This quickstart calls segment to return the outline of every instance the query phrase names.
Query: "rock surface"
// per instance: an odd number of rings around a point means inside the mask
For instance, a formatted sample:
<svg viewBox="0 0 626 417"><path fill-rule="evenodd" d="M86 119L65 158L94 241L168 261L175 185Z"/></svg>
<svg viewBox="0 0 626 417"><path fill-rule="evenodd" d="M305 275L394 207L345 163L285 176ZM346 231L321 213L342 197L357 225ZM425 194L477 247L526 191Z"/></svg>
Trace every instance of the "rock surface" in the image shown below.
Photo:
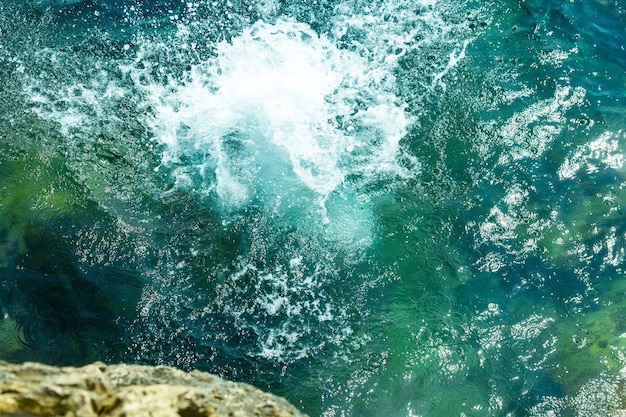
<svg viewBox="0 0 626 417"><path fill-rule="evenodd" d="M282 398L261 391L249 385L226 381L214 375L197 371L187 373L173 368L161 366L156 367L133 365L108 365L96 363L79 368L67 367L54 367L36 363L12 364L0 361L0 416L52 416L75 417L108 416L113 417L199 417L218 416L241 417L245 416L274 417L305 416Z"/></svg>

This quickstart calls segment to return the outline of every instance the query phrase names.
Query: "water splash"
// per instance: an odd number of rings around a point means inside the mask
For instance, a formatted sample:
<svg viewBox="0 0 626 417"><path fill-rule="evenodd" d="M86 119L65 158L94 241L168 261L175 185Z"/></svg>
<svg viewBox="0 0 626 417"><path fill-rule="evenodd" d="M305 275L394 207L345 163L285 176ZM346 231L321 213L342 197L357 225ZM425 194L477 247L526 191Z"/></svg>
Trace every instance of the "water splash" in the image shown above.
<svg viewBox="0 0 626 417"><path fill-rule="evenodd" d="M363 195L359 188L370 182L417 175L416 161L408 168L400 164L400 141L405 136L410 120L405 113L403 103L387 88L391 74L383 74L355 52L340 49L325 36L320 36L307 25L291 21L279 21L274 24L257 23L229 42L223 41L217 45L217 57L194 66L185 82L172 82L162 87L150 86L150 99L156 111L151 123L157 141L164 146L162 165L171 171L178 187L217 196L225 213L233 213L252 205L259 205L281 218L309 216L313 207L317 207L317 217L327 224L350 221L355 224L346 228L359 240L368 238L371 219L367 209L354 209L355 204Z"/></svg>

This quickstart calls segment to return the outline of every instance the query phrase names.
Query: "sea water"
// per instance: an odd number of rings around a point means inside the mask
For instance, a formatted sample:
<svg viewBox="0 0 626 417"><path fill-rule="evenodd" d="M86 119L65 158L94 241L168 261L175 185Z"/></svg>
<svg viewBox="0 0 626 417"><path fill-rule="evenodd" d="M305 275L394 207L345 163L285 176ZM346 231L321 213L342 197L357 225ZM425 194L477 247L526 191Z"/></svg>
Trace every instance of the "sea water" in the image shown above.
<svg viewBox="0 0 626 417"><path fill-rule="evenodd" d="M626 354L624 179L626 30L626 9L619 1L462 1L458 0L228 1L7 1L0 3L0 310L0 359L12 361L36 360L54 364L80 365L94 360L166 365L208 371L282 395L312 416L604 416L624 413Z"/></svg>

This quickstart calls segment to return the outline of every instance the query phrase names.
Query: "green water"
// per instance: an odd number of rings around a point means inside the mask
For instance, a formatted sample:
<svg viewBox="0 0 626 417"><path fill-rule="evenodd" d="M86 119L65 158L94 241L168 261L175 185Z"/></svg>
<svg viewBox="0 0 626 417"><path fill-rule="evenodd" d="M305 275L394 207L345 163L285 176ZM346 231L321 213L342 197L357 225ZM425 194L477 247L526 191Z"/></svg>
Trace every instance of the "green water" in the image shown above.
<svg viewBox="0 0 626 417"><path fill-rule="evenodd" d="M624 187L626 8L617 1L424 1L207 2L125 1L73 2L37 1L25 4L6 0L0 3L0 226L0 359L16 362L31 360L74 366L94 361L158 364L208 371L282 395L311 416L620 416L625 410L626 314Z"/></svg>

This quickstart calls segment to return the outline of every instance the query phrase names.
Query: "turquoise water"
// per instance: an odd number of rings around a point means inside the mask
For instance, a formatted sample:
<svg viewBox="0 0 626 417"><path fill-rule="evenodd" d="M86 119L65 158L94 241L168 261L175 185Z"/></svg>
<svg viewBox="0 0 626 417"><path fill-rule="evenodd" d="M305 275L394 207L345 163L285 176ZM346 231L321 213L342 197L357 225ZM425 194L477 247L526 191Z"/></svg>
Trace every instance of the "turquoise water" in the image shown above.
<svg viewBox="0 0 626 417"><path fill-rule="evenodd" d="M160 364L208 371L282 395L313 416L618 416L626 410L626 281L623 268L626 252L624 147L626 143L626 7L616 0L463 2L459 0L321 1L104 1L0 1L0 260L0 359L16 362L32 360L74 366L94 361Z"/></svg>

